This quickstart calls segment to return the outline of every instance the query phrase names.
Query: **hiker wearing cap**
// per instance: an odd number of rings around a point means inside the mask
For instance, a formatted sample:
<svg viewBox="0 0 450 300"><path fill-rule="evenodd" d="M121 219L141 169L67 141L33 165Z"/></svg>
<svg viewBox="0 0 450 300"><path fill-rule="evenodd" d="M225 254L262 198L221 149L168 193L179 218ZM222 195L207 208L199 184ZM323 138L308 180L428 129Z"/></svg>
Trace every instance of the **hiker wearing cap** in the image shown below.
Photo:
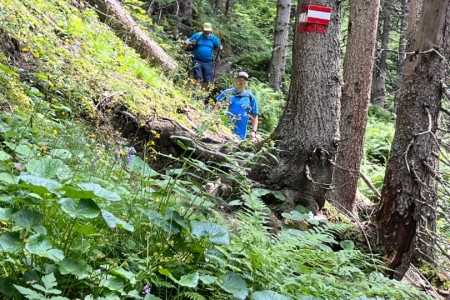
<svg viewBox="0 0 450 300"><path fill-rule="evenodd" d="M193 52L193 60L194 78L199 85L201 83L203 89L208 89L210 82L213 82L213 50L216 49L222 50L223 48L219 40L212 32L212 27L211 23L203 23L203 32L197 32L192 35L185 43L196 46Z"/></svg>
<svg viewBox="0 0 450 300"><path fill-rule="evenodd" d="M245 140L247 135L247 125L249 116L252 116L252 124L251 139L255 139L258 126L258 105L256 97L251 92L247 91L249 76L246 72L239 72L236 77L236 83L234 88L230 88L225 90L216 97L216 103L213 110L217 110L220 108L220 104L224 98L229 101L228 116L233 125L233 131L241 140Z"/></svg>

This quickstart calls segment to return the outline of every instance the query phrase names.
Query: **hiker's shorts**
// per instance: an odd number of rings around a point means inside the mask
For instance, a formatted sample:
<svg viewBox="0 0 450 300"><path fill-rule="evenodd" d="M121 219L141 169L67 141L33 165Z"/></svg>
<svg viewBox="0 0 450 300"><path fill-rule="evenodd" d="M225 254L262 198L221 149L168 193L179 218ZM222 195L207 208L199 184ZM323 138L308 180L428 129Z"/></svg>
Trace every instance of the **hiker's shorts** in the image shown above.
<svg viewBox="0 0 450 300"><path fill-rule="evenodd" d="M194 78L198 78L202 79L203 82L213 82L213 62L205 62L195 59L193 59Z"/></svg>

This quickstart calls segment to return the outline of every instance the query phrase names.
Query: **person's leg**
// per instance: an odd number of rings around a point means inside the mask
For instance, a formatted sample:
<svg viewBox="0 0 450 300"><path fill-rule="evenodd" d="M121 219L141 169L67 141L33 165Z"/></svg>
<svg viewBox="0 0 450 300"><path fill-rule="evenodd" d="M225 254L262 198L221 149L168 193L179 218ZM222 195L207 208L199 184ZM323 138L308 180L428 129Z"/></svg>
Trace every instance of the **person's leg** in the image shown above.
<svg viewBox="0 0 450 300"><path fill-rule="evenodd" d="M193 59L193 67L192 65L194 75L194 79L199 86L200 86L201 83L203 78L202 66L201 62L195 59Z"/></svg>
<svg viewBox="0 0 450 300"><path fill-rule="evenodd" d="M213 82L213 62L206 62L208 63L203 63L203 79L202 88L205 88L203 89L208 90L209 86L209 83Z"/></svg>

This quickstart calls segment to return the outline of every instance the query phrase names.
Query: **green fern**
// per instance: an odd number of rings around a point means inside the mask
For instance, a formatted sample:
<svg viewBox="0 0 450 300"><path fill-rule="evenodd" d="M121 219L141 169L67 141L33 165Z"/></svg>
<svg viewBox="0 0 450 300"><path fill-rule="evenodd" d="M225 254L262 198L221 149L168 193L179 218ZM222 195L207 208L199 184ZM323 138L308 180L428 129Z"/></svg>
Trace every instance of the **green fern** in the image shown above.
<svg viewBox="0 0 450 300"><path fill-rule="evenodd" d="M204 297L200 294L196 292L188 291L186 292L180 294L180 295L182 298L180 299L184 299L184 298L194 300L206 300L208 299Z"/></svg>

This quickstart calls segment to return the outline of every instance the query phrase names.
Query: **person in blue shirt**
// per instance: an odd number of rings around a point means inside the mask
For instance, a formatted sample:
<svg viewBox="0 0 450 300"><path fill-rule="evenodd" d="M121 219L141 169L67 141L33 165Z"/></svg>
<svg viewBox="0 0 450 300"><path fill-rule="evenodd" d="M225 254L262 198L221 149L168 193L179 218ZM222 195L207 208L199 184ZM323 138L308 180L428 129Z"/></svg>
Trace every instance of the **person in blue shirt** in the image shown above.
<svg viewBox="0 0 450 300"><path fill-rule="evenodd" d="M219 40L212 32L212 27L211 23L203 23L203 31L194 33L186 42L188 44L195 45L195 48L193 52L193 59L194 79L201 85L203 89L207 90L209 86L209 83L213 82L213 50L218 48L220 50L224 49Z"/></svg>
<svg viewBox="0 0 450 300"><path fill-rule="evenodd" d="M239 72L237 75L235 88L230 88L225 90L216 97L216 103L213 110L218 110L221 105L220 103L225 99L229 101L228 114L228 118L233 125L232 131L242 140L245 140L247 135L247 124L250 116L252 116L252 124L251 139L255 139L258 126L258 118L259 112L257 99L251 92L247 91L249 76L246 72Z"/></svg>

